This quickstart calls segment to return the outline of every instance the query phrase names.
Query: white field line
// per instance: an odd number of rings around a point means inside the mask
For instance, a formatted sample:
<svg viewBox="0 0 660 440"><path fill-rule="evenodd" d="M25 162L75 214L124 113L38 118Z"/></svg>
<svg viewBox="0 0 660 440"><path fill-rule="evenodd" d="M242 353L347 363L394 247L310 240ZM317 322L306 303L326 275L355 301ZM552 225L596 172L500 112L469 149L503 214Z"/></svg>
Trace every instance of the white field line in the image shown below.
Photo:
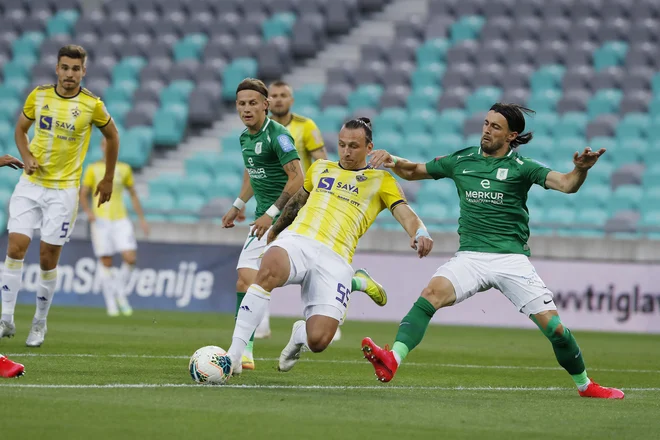
<svg viewBox="0 0 660 440"><path fill-rule="evenodd" d="M556 387L491 387L487 386L475 387L468 387L458 386L454 387L428 386L335 386L309 385L237 385L228 384L220 387L234 389L263 389L286 390L380 390L415 391L496 391L500 392L519 391L527 392L534 391L574 391L574 388ZM2 384L0 388L25 388L48 389L141 389L196 388L204 389L213 388L220 388L210 385L182 384L105 384L101 385L95 384L84 385L40 384ZM623 388L624 391L648 391L659 392L660 388Z"/></svg>
<svg viewBox="0 0 660 440"><path fill-rule="evenodd" d="M149 355L127 354L75 354L8 353L7 357L19 359L22 357L60 357L83 358L108 358L145 359L189 359L189 356L175 355ZM473 369L500 369L523 370L539 370L546 371L563 370L559 367L534 366L494 365L484 365L462 364L406 362L405 366L422 367L456 368ZM660 374L660 370L631 369L588 368L588 371L624 373L637 373ZM321 359L301 359L300 362L321 363L350 364L364 364L368 361L362 360L343 360ZM278 358L254 358L258 361L278 361Z"/></svg>

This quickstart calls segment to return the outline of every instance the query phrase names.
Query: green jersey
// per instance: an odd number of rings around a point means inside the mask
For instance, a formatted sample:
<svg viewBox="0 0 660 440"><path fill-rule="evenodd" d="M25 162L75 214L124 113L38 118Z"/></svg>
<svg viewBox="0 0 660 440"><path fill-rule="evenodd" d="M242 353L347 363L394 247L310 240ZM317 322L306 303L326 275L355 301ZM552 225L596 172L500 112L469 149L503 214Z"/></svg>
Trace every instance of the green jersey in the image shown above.
<svg viewBox="0 0 660 440"><path fill-rule="evenodd" d="M460 214L458 231L460 238L460 251L470 251L490 253L509 253L531 255L528 244L529 232L529 213L526 205L528 193L533 183L545 187L545 181L550 169L533 160L520 156L512 150L506 156L498 158L484 157L480 147L470 147L446 156L437 158L425 164L427 171L434 179L449 178L453 180L456 186L460 200Z"/></svg>
<svg viewBox="0 0 660 440"><path fill-rule="evenodd" d="M284 165L291 161L299 158L293 139L288 130L280 124L266 117L263 127L255 134L250 134L247 129L243 131L240 137L241 148L245 166L247 170L257 203L255 218L260 218L280 196L288 180L287 174L283 168Z"/></svg>

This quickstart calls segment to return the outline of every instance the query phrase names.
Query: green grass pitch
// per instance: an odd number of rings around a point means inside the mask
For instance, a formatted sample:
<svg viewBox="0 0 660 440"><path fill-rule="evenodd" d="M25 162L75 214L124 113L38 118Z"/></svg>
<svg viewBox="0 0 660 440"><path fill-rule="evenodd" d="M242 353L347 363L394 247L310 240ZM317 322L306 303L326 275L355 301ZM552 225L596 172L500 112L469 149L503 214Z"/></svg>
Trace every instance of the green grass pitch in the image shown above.
<svg viewBox="0 0 660 440"><path fill-rule="evenodd" d="M391 384L379 384L369 363L361 357L360 340L369 335L379 344L392 343L398 324L346 322L341 339L322 354L305 353L292 372L281 373L276 370L279 353L288 340L293 319L272 319L273 338L255 342L256 369L230 381L230 386L194 386L187 370L188 358L197 348L209 344L229 348L233 326L233 316L192 313L137 311L132 318L108 318L103 310L54 307L49 317L49 333L42 348L28 349L24 344L34 307L19 306L16 317L17 337L0 341L0 352L26 365L26 375L20 379L0 379L0 432L3 439L246 439L403 439L519 439L542 438L571 439L660 439L660 335L641 335L574 332L584 354L590 374L598 383L624 388L627 397L622 402L579 398L570 377L556 365L550 344L538 331L431 326L423 343L411 353Z"/></svg>

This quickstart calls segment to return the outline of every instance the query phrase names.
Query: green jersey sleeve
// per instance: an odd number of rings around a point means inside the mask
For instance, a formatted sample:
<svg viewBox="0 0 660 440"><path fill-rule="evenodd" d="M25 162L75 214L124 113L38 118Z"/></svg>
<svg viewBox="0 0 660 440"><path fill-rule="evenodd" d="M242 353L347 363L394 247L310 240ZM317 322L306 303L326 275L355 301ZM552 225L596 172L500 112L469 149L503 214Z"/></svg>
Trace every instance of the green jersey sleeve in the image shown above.
<svg viewBox="0 0 660 440"><path fill-rule="evenodd" d="M521 168L522 174L527 180L531 185L536 184L546 189L547 189L545 184L547 176L552 170L547 166L535 160L527 158L523 158L523 164Z"/></svg>
<svg viewBox="0 0 660 440"><path fill-rule="evenodd" d="M426 169L429 174L433 179L437 180L443 178L449 178L453 177L454 168L455 162L453 155L448 156L440 156L426 163Z"/></svg>
<svg viewBox="0 0 660 440"><path fill-rule="evenodd" d="M271 146L278 157L280 162L282 166L295 159L299 159L298 153L295 147L294 141L291 135L287 132L280 132L271 142Z"/></svg>

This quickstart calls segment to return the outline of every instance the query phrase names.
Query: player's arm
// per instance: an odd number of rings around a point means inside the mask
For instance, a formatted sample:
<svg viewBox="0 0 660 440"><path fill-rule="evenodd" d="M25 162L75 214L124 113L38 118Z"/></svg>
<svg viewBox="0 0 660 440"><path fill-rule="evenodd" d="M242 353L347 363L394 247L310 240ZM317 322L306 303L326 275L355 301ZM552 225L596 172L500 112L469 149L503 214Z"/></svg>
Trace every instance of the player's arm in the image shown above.
<svg viewBox="0 0 660 440"><path fill-rule="evenodd" d="M577 192L587 178L588 171L597 161L601 155L605 153L606 149L601 149L594 153L590 148L586 148L582 154L574 153L573 160L575 167L570 173L561 173L554 171L550 171L547 175L545 181L545 187L568 194Z"/></svg>
<svg viewBox="0 0 660 440"><path fill-rule="evenodd" d="M149 227L145 217L144 212L135 187L131 185L132 186L127 186L127 190L130 196L132 205L137 215L140 222L141 227L146 237L149 235Z"/></svg>
<svg viewBox="0 0 660 440"><path fill-rule="evenodd" d="M393 217L399 222L411 238L410 247L416 250L420 259L426 256L431 252L433 245L433 241L428 232L423 222L411 208L407 203L400 203L393 208L392 213Z"/></svg>
<svg viewBox="0 0 660 440"><path fill-rule="evenodd" d="M29 149L29 141L28 132L35 120L27 117L23 111L19 116L15 129L15 134L14 134L16 146L23 161L26 172L29 175L33 174L37 169L39 165Z"/></svg>
<svg viewBox="0 0 660 440"><path fill-rule="evenodd" d="M390 168L396 174L405 180L415 180L432 179L433 177L429 174L425 163L416 163L400 157L394 156L384 150L375 150L370 154L371 158L369 164L372 168L376 169L382 165L386 168Z"/></svg>
<svg viewBox="0 0 660 440"><path fill-rule="evenodd" d="M98 185L94 196L99 195L98 206L110 200L112 193L114 176L116 164L118 158L119 142L119 136L118 131L114 122L110 116L105 113L109 119L105 125L98 127L105 139L106 144L105 161L105 173Z"/></svg>
<svg viewBox="0 0 660 440"><path fill-rule="evenodd" d="M328 158L327 152L325 148L326 147L323 147L310 151L310 154L314 162L315 161L320 159L324 160L327 160Z"/></svg>
<svg viewBox="0 0 660 440"><path fill-rule="evenodd" d="M320 131L315 123L310 119L308 119L305 125L304 136L304 146L310 154L313 162L320 159L327 161L328 157Z"/></svg>
<svg viewBox="0 0 660 440"><path fill-rule="evenodd" d="M242 186L238 196L227 213L222 217L222 228L231 228L235 226L234 222L240 214L244 212L246 204L255 194L251 185L249 175L247 169L244 169Z"/></svg>
<svg viewBox="0 0 660 440"><path fill-rule="evenodd" d="M268 243L272 242L277 236L293 222L301 208L305 205L309 197L309 193L305 187L301 187L288 201L279 217L270 230L267 240Z"/></svg>

